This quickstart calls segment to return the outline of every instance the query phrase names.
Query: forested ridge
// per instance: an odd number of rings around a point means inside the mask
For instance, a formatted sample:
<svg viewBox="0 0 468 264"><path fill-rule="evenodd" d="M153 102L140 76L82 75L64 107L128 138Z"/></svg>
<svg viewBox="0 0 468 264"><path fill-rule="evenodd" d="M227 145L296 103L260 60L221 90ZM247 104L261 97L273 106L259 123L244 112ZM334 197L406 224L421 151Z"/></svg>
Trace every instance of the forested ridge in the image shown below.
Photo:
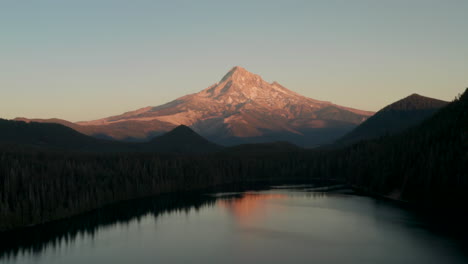
<svg viewBox="0 0 468 264"><path fill-rule="evenodd" d="M195 190L215 186L250 181L263 181L289 179L319 178L325 175L318 173L322 167L321 158L315 158L305 153L282 153L259 155L238 155L224 154L195 156L191 155L170 155L135 153L131 154L105 154L46 152L19 148L13 151L2 151L0 155L0 184L1 188L0 203L0 230L2 230L50 221L90 210L118 201L150 196L169 192Z"/></svg>
<svg viewBox="0 0 468 264"><path fill-rule="evenodd" d="M211 142L202 137L189 128L182 125L162 135L156 137L147 142L124 142L97 138L85 135L63 125L54 123L25 122L21 121L0 119L0 144L13 144L51 150L90 152L133 152L164 153L204 153L216 151L222 149L222 147Z"/></svg>
<svg viewBox="0 0 468 264"><path fill-rule="evenodd" d="M430 207L448 208L453 207L468 213L468 208L464 203L468 197L468 127L468 88L463 94L431 117L418 126L412 128L401 134L389 137L383 137L377 140L362 142L346 149L347 156L356 158L345 171L347 181L359 188L396 199L408 201Z"/></svg>
<svg viewBox="0 0 468 264"><path fill-rule="evenodd" d="M448 102L432 98L421 96L413 93L412 95L397 101L383 108L351 131L339 139L335 144L340 145L338 146L350 145L359 141L374 139L381 136L397 134L413 126L417 125L431 116L440 109L448 104Z"/></svg>
<svg viewBox="0 0 468 264"><path fill-rule="evenodd" d="M271 151L270 146L263 146L264 151L250 151L256 146L247 146L219 152L196 155L140 153L87 153L57 150L45 150L37 147L4 145L0 147L0 231L46 222L74 215L120 201L177 191L195 190L220 185L253 181L278 181L295 179L302 180L320 179L347 182L358 189L396 199L409 201L429 207L455 207L466 212L466 206L462 201L467 198L468 144L467 140L468 124L468 91L420 125L401 134L359 143L343 149L323 149L306 151L289 146L283 151Z"/></svg>

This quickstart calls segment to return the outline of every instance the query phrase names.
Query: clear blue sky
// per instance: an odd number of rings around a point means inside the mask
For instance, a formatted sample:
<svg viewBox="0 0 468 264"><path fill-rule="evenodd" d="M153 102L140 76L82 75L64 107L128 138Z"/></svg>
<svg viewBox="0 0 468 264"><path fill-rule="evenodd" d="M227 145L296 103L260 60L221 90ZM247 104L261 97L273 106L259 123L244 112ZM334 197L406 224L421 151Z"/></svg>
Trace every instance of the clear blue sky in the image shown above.
<svg viewBox="0 0 468 264"><path fill-rule="evenodd" d="M216 82L233 66L238 65L262 76L269 82L277 81L290 89L312 98L331 101L335 103L367 110L377 110L387 104L413 93L451 100L468 86L468 0L322 0L213 1L73 0L53 0L29 1L7 0L0 3L0 117L13 118L18 116L48 118L55 117L76 121L100 118L147 106L155 106L189 93L197 92Z"/></svg>

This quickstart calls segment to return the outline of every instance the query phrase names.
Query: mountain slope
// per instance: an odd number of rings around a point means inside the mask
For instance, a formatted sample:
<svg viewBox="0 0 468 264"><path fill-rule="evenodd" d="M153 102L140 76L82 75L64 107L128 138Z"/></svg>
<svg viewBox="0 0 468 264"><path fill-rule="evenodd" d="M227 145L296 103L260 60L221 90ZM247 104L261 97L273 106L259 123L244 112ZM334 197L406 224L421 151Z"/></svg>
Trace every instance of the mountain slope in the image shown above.
<svg viewBox="0 0 468 264"><path fill-rule="evenodd" d="M420 123L431 116L441 108L448 104L448 102L423 96L417 94L413 94L409 96L391 104L382 109L336 142L340 144L350 144L362 140L376 138L380 136L395 134Z"/></svg>

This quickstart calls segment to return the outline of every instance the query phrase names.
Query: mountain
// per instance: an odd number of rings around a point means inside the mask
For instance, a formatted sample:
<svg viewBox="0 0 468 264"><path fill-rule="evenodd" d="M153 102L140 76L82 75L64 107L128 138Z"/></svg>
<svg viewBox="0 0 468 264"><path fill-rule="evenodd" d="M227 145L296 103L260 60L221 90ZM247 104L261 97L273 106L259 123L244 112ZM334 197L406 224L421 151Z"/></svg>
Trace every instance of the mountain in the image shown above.
<svg viewBox="0 0 468 264"><path fill-rule="evenodd" d="M21 145L45 149L100 152L146 152L169 153L204 153L213 152L221 149L221 147L205 139L186 126L180 126L160 136L156 137L149 142L123 142L100 139L82 134L64 125L55 123L46 123L15 121L0 119L0 145Z"/></svg>
<svg viewBox="0 0 468 264"><path fill-rule="evenodd" d="M237 66L233 68L217 83L197 93L184 96L163 105L143 108L107 118L67 125L88 135L111 138L119 140L147 140L170 130L179 125L187 125L203 136L214 142L230 145L241 143L249 143L287 141L303 146L312 146L334 141L367 119L374 113L336 105L329 102L308 98L289 90L276 82L268 83L259 76Z"/></svg>
<svg viewBox="0 0 468 264"><path fill-rule="evenodd" d="M417 94L413 94L387 106L386 106L353 130L337 141L338 144L351 144L358 141L376 138L381 136L394 134L402 131L410 127L417 125L431 116L440 109L448 104L448 102L432 98L426 97Z"/></svg>

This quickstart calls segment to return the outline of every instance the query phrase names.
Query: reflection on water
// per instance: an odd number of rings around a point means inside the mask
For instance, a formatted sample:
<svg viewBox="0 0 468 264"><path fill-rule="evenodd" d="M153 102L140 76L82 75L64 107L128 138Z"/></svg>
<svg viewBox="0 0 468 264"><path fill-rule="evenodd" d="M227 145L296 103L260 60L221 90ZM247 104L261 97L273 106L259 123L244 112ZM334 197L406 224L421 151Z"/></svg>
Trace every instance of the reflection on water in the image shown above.
<svg viewBox="0 0 468 264"><path fill-rule="evenodd" d="M123 202L97 210L93 212L78 216L68 220L58 221L50 224L2 234L0 238L0 264L2 259L11 259L19 255L39 255L44 251L53 249L62 245L71 243L78 239L86 239L93 240L100 230L126 227L135 222L139 222L146 217L152 217L156 218L168 214L179 214L192 212L192 210L197 211L204 207L215 205L216 199L209 196L196 194L183 195L178 194L176 195L162 195L156 198L152 198Z"/></svg>
<svg viewBox="0 0 468 264"><path fill-rule="evenodd" d="M239 224L246 224L254 221L262 220L258 218L267 216L266 215L265 209L268 208L264 205L271 200L275 200L286 199L287 195L283 194L269 193L260 193L246 192L236 196L231 196L226 199L219 199L217 205L221 207L226 208Z"/></svg>
<svg viewBox="0 0 468 264"><path fill-rule="evenodd" d="M69 220L1 235L0 240L0 263L198 263L394 263L468 263L468 258L464 253L467 249L462 236L447 232L446 228L436 225L425 216L419 216L410 210L399 207L391 203L375 200L371 198L335 192L317 192L307 186L301 187L294 186L289 188L273 188L269 190L211 194L169 195L118 204Z"/></svg>

